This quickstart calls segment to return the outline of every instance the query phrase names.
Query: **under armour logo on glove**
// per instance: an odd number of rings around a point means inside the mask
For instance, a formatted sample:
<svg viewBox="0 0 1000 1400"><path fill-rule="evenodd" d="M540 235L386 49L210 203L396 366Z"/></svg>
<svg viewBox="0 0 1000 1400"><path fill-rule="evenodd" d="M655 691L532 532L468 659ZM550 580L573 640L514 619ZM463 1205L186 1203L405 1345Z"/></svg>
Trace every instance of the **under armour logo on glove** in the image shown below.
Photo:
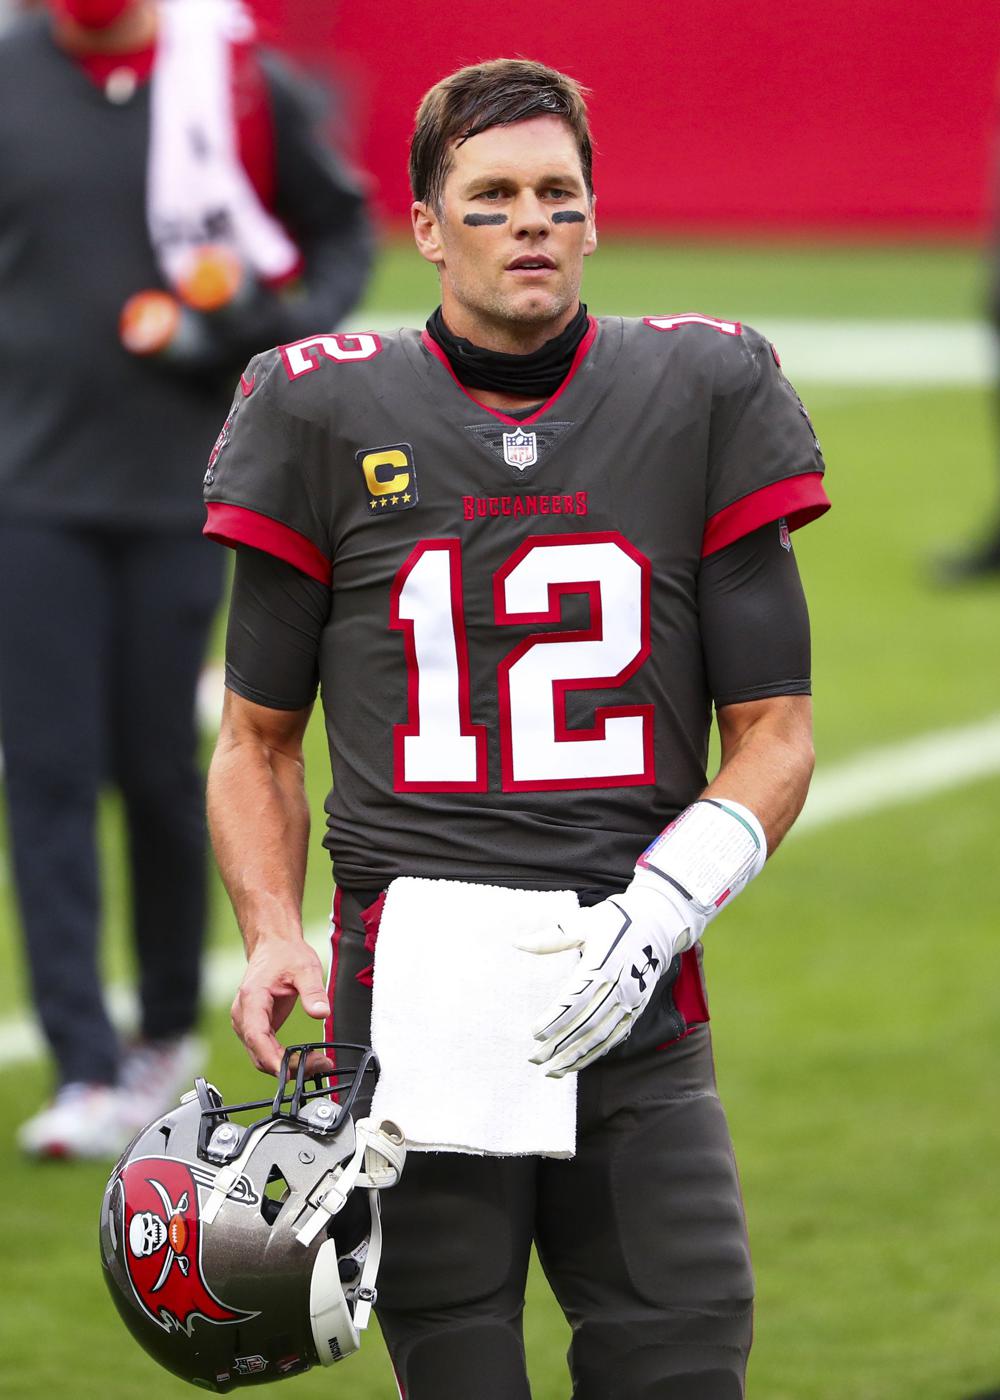
<svg viewBox="0 0 1000 1400"><path fill-rule="evenodd" d="M690 930L684 911L659 890L664 881L643 875L622 893L595 906L580 909L559 923L518 940L518 946L532 953L544 953L580 949L581 963L558 996L532 1030L539 1045L530 1062L546 1065L546 1074L557 1078L587 1066L625 1039L648 1003L663 968L669 967L676 953L690 946ZM644 887L655 879L654 888Z"/></svg>
<svg viewBox="0 0 1000 1400"><path fill-rule="evenodd" d="M645 976L651 972L656 973L660 965L659 960L653 956L653 950L651 945L647 945L642 951L646 958L646 964L640 969L633 964L631 971L633 978L638 981L640 993L646 992Z"/></svg>
<svg viewBox="0 0 1000 1400"><path fill-rule="evenodd" d="M517 942L524 950L540 954L579 948L582 962L559 996L532 1030L540 1046L530 1060L547 1066L546 1073L554 1078L585 1067L628 1037L635 1019L645 1010L664 968L697 941L708 922L763 867L767 852L767 837L754 813L736 801L714 797L697 801L683 811L641 855L627 890Z"/></svg>

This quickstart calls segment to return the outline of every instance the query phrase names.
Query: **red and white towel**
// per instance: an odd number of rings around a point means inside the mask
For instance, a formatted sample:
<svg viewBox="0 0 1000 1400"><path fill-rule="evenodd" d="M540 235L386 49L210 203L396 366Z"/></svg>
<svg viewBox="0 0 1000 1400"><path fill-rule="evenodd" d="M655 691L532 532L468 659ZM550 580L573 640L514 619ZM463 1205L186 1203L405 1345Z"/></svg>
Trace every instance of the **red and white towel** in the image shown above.
<svg viewBox="0 0 1000 1400"><path fill-rule="evenodd" d="M156 256L167 285L175 287L189 274L194 256L206 245L229 249L261 282L280 282L299 264L299 251L284 228L263 206L239 157L232 80L233 45L253 39L253 23L240 0L161 0L151 91L151 126L147 181L147 220Z"/></svg>

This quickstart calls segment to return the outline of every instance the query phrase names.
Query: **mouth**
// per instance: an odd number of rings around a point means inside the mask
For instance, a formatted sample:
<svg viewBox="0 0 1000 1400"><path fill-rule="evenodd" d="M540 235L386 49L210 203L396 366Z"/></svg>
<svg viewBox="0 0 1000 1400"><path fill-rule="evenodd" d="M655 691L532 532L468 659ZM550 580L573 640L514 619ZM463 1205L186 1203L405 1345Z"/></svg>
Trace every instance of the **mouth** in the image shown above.
<svg viewBox="0 0 1000 1400"><path fill-rule="evenodd" d="M554 259L543 253L521 254L506 265L506 271L524 275L530 277L539 277L555 270L556 266Z"/></svg>

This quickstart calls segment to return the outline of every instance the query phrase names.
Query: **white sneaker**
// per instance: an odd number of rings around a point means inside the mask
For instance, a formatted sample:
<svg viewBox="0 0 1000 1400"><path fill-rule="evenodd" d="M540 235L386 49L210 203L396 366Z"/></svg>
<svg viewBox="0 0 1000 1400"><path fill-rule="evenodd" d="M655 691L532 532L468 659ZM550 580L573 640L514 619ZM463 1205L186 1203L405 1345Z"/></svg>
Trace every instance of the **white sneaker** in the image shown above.
<svg viewBox="0 0 1000 1400"><path fill-rule="evenodd" d="M45 1159L116 1159L127 1145L129 1135L121 1120L118 1090L108 1085L74 1082L62 1086L49 1106L20 1126L16 1138L21 1149L33 1157Z"/></svg>
<svg viewBox="0 0 1000 1400"><path fill-rule="evenodd" d="M168 1111L176 1106L181 1095L193 1087L193 1080L203 1061L204 1049L199 1039L192 1033L160 1041L138 1041L126 1049L119 1081L119 1113L130 1138Z"/></svg>

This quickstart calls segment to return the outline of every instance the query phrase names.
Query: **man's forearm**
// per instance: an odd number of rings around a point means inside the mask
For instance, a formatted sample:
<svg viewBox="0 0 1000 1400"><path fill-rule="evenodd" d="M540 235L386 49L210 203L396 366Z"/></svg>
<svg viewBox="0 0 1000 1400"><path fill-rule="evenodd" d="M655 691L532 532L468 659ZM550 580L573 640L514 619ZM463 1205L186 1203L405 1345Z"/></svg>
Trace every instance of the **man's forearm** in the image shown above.
<svg viewBox="0 0 1000 1400"><path fill-rule="evenodd" d="M804 801L812 771L811 708L808 697L791 696L723 707L718 715L723 761L718 775L701 796L717 798L716 802L694 801L641 854L627 889L518 941L521 948L543 954L579 948L582 961L536 1024L533 1063L545 1065L548 1076L557 1077L583 1069L622 1041L650 1001L659 977L698 939L714 916L754 878L793 822Z"/></svg>
<svg viewBox="0 0 1000 1400"><path fill-rule="evenodd" d="M261 940L300 935L302 898L306 865L309 823L302 762L256 738L222 736L215 751L208 777L208 819L216 860L242 932L249 957Z"/></svg>
<svg viewBox="0 0 1000 1400"><path fill-rule="evenodd" d="M718 715L722 740L722 765L702 796L728 798L749 808L758 818L767 836L768 852L773 853L794 822L805 801L814 765L814 754L811 735L811 711L805 697L796 696L769 702L758 716L746 722L744 712L753 712L754 706L731 706Z"/></svg>

